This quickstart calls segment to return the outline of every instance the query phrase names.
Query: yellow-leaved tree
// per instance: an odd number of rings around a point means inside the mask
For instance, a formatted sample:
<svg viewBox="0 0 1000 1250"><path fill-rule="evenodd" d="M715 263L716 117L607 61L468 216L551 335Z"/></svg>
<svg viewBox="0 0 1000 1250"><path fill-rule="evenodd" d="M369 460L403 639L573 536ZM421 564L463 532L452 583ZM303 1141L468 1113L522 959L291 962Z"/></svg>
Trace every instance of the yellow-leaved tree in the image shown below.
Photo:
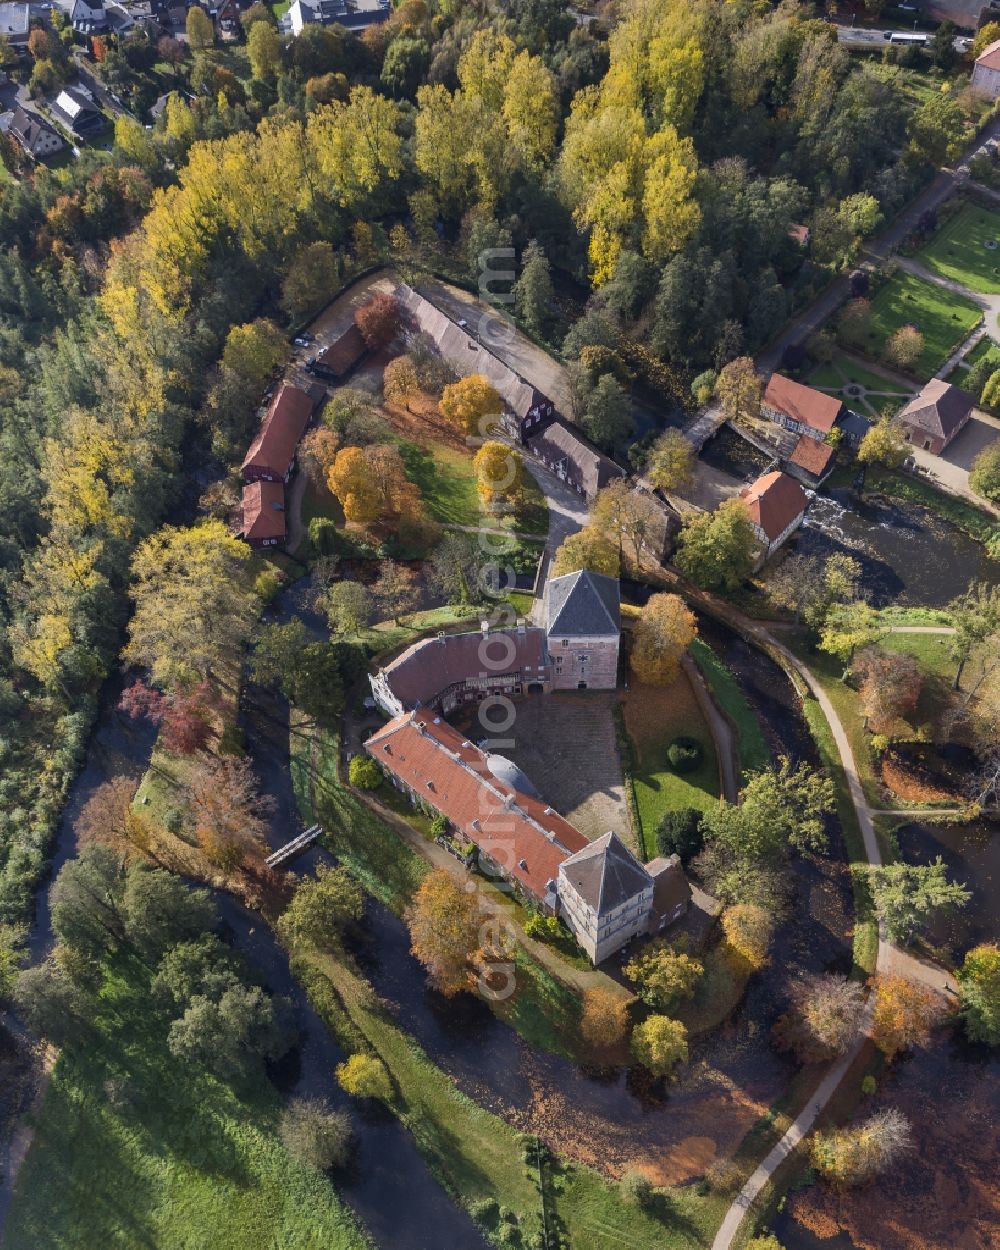
<svg viewBox="0 0 1000 1250"><path fill-rule="evenodd" d="M475 374L460 379L444 388L439 404L440 413L470 437L486 438L497 424L503 412L503 400L483 375Z"/></svg>
<svg viewBox="0 0 1000 1250"><path fill-rule="evenodd" d="M642 609L633 631L630 666L637 679L651 685L669 685L676 680L680 672L681 659L697 634L696 618L680 596L673 594L656 594L651 597Z"/></svg>
<svg viewBox="0 0 1000 1250"><path fill-rule="evenodd" d="M520 452L508 445L495 440L489 440L483 444L474 457L474 464L477 480L477 489L485 507L492 511L510 510L519 504L523 487L523 458Z"/></svg>

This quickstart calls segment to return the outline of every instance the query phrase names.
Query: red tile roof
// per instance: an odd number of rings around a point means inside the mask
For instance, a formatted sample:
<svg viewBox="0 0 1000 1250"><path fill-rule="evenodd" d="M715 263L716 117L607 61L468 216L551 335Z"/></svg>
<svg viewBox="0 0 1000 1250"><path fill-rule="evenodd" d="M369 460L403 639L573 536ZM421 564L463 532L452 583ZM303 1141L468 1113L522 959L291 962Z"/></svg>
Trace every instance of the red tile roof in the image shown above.
<svg viewBox="0 0 1000 1250"><path fill-rule="evenodd" d="M298 443L307 427L314 408L314 400L307 392L292 384L282 383L270 406L259 431L248 451L242 466L245 475L249 470L268 471L283 479L287 474L293 461Z"/></svg>
<svg viewBox="0 0 1000 1250"><path fill-rule="evenodd" d="M489 756L426 708L419 708L395 718L369 738L364 747L374 759L452 823L536 899L544 898L547 883L557 877L559 866L566 858L589 845L586 838L540 799L501 781L490 769Z"/></svg>
<svg viewBox="0 0 1000 1250"><path fill-rule="evenodd" d="M752 520L762 529L770 541L774 541L796 517L804 513L808 500L801 486L790 476L779 471L774 471L762 476L741 492L740 496L748 506Z"/></svg>
<svg viewBox="0 0 1000 1250"><path fill-rule="evenodd" d="M357 325L352 323L332 342L318 353L317 360L339 378L343 376L367 352L367 346Z"/></svg>
<svg viewBox="0 0 1000 1250"><path fill-rule="evenodd" d="M987 46L977 58L975 64L989 69L996 70L1000 69L1000 40L996 40Z"/></svg>
<svg viewBox="0 0 1000 1250"><path fill-rule="evenodd" d="M825 435L832 429L842 408L842 401L812 388L787 378L777 373L772 373L763 396L763 404L775 410L796 422Z"/></svg>
<svg viewBox="0 0 1000 1250"><path fill-rule="evenodd" d="M827 444L808 435L801 435L788 461L819 479L826 473L835 454L834 449Z"/></svg>
<svg viewBox="0 0 1000 1250"><path fill-rule="evenodd" d="M262 540L270 538L284 539L286 531L284 504L284 486L282 482L258 481L244 486L242 494L242 535L249 540Z"/></svg>
<svg viewBox="0 0 1000 1250"><path fill-rule="evenodd" d="M404 708L430 702L439 694L454 684L482 677L498 677L524 670L525 681L541 680L545 662L544 631L538 628L526 628L522 633L516 630L493 630L485 636L482 632L453 633L418 641L382 669L390 689Z"/></svg>

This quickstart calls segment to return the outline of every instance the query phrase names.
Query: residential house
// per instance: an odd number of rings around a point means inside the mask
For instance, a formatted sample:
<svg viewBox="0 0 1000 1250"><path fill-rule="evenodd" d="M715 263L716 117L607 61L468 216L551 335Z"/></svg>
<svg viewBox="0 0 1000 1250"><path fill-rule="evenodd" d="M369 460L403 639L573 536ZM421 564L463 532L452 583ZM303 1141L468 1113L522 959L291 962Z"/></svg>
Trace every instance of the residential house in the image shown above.
<svg viewBox="0 0 1000 1250"><path fill-rule="evenodd" d="M802 522L808 503L808 498L800 484L787 474L779 471L772 471L760 477L742 491L739 496L747 505L754 531L761 545L756 567L760 567L788 538Z"/></svg>
<svg viewBox="0 0 1000 1250"><path fill-rule="evenodd" d="M78 34L91 35L104 33L109 27L109 20L102 0L58 0L60 6L66 13L73 30Z"/></svg>
<svg viewBox="0 0 1000 1250"><path fill-rule="evenodd" d="M552 689L612 689L616 687L620 636L620 587L617 579L585 570L549 579L545 587L544 614L547 652L551 667Z"/></svg>
<svg viewBox="0 0 1000 1250"><path fill-rule="evenodd" d="M523 442L541 430L554 414L554 404L481 342L474 327L466 319L454 320L424 295L405 284L400 284L396 293L401 303L409 331L425 334L432 340L442 357L461 378L477 374L484 376L502 398L506 409L503 423L511 435Z"/></svg>
<svg viewBox="0 0 1000 1250"><path fill-rule="evenodd" d="M56 118L76 135L84 137L104 128L107 120L96 106L90 92L81 87L66 87L61 90L51 106Z"/></svg>
<svg viewBox="0 0 1000 1250"><path fill-rule="evenodd" d="M972 91L987 99L994 100L1000 98L1000 39L989 44L976 59L970 83Z"/></svg>
<svg viewBox="0 0 1000 1250"><path fill-rule="evenodd" d="M835 449L827 443L803 434L799 438L785 465L785 471L811 488L817 487L833 471L836 456Z"/></svg>
<svg viewBox="0 0 1000 1250"><path fill-rule="evenodd" d="M20 53L26 52L31 30L31 11L28 3L0 2L0 38L4 38L12 49Z"/></svg>
<svg viewBox="0 0 1000 1250"><path fill-rule="evenodd" d="M899 413L896 419L905 441L939 456L967 423L974 408L974 398L966 392L940 379L932 379L922 389Z"/></svg>
<svg viewBox="0 0 1000 1250"><path fill-rule="evenodd" d="M27 155L34 160L44 160L63 149L64 143L59 134L36 114L29 113L19 106L12 113L6 128L8 133L18 144Z"/></svg>
<svg viewBox="0 0 1000 1250"><path fill-rule="evenodd" d="M559 421L554 421L539 434L527 437L526 449L553 474L589 501L593 500L597 493L615 479L625 476L625 471L614 461L594 448L576 431Z"/></svg>
<svg viewBox="0 0 1000 1250"><path fill-rule="evenodd" d="M251 445L242 464L242 475L246 482L265 480L284 483L288 481L295 463L297 446L310 422L315 406L315 396L293 384L283 382L271 403L257 436Z"/></svg>
<svg viewBox="0 0 1000 1250"><path fill-rule="evenodd" d="M332 342L320 349L316 356L307 363L307 370L317 376L337 380L343 379L365 354L367 350L366 342L356 324L352 321Z"/></svg>
<svg viewBox="0 0 1000 1250"><path fill-rule="evenodd" d="M360 29L386 21L391 13L390 0L294 0L280 21L279 27L284 34L299 35L306 25L314 24L325 25L338 24L350 29Z"/></svg>
<svg viewBox="0 0 1000 1250"><path fill-rule="evenodd" d="M843 407L842 401L806 385L796 382L777 373L772 373L763 395L761 407L763 415L786 428L818 440L824 439L833 429L842 413Z"/></svg>
<svg viewBox="0 0 1000 1250"><path fill-rule="evenodd" d="M484 621L480 632L444 633L417 641L369 677L374 701L390 718L423 705L446 715L456 708L498 693L509 697L546 692L551 688L551 670L543 629L520 623L513 629L491 629Z"/></svg>
<svg viewBox="0 0 1000 1250"><path fill-rule="evenodd" d="M286 537L285 491L283 481L257 480L243 486L240 534L251 547L259 549L273 547L283 544Z"/></svg>

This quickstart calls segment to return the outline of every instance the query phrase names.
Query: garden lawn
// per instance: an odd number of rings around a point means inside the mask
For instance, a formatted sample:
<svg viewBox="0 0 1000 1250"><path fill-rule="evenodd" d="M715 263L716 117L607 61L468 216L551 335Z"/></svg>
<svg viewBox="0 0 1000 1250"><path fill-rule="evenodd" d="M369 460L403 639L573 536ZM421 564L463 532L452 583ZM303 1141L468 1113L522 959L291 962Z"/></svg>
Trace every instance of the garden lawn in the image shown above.
<svg viewBox="0 0 1000 1250"><path fill-rule="evenodd" d="M1000 245L990 249L984 245L990 241L1000 244L1000 214L971 204L967 204L943 225L918 255L918 259L943 277L956 281L971 290L988 294L1000 293Z"/></svg>
<svg viewBox="0 0 1000 1250"><path fill-rule="evenodd" d="M433 442L424 447L404 440L399 446L409 478L419 487L430 517L444 524L476 526L484 523L471 456L442 442Z"/></svg>
<svg viewBox="0 0 1000 1250"><path fill-rule="evenodd" d="M236 1091L169 1055L165 1022L150 1010L149 973L136 962L121 962L105 980L97 1028L84 1044L63 1049L37 1119L33 1144L20 1173L4 1236L6 1250L90 1250L97 1247L282 1247L291 1250L361 1250L369 1244L326 1177L296 1163L286 1152L275 1131L282 1099L264 1076ZM109 1098L109 1088L121 1091L121 1099Z"/></svg>
<svg viewBox="0 0 1000 1250"><path fill-rule="evenodd" d="M1000 369L1000 346L990 334L986 334L965 356L962 363L971 367L987 356L991 356L996 361L996 367Z"/></svg>
<svg viewBox="0 0 1000 1250"><path fill-rule="evenodd" d="M852 385L860 385L866 390L905 398L913 393L912 389L908 390L899 384L850 359L845 355L836 355L830 363L819 366L809 377L809 384L819 389L841 393L844 387ZM845 400L851 401L857 397L845 395Z"/></svg>
<svg viewBox="0 0 1000 1250"><path fill-rule="evenodd" d="M970 300L900 270L879 290L872 302L871 321L867 347L872 356L880 355L889 337L903 325L915 324L924 337L924 349L913 371L921 380L928 380L982 319L981 309Z"/></svg>
<svg viewBox="0 0 1000 1250"><path fill-rule="evenodd" d="M687 677L683 673L671 687L655 687L633 682L623 701L624 725L634 751L632 783L640 825L641 846L647 859L657 856L656 831L666 810L691 807L706 810L716 804L720 793L718 761L712 736ZM702 745L703 758L696 770L682 775L672 769L666 756L671 740L680 735L692 737Z"/></svg>
<svg viewBox="0 0 1000 1250"><path fill-rule="evenodd" d="M917 659L921 668L926 674L950 681L954 678L956 663L949 657L953 639L951 635L943 634L927 634L893 633L879 640L879 645L883 650L911 655Z"/></svg>

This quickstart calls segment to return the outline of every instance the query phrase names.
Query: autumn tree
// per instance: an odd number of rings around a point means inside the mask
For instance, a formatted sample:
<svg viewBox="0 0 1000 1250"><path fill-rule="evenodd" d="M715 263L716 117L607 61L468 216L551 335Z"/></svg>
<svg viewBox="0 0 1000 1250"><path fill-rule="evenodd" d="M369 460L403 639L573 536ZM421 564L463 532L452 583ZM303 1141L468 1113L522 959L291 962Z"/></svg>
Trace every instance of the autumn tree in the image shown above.
<svg viewBox="0 0 1000 1250"><path fill-rule="evenodd" d="M696 458L693 446L678 430L666 430L654 443L644 468L645 475L656 488L667 493L683 493L691 484L694 478Z"/></svg>
<svg viewBox="0 0 1000 1250"><path fill-rule="evenodd" d="M762 908L754 904L744 903L728 907L723 913L721 922L725 939L725 954L727 959L740 970L757 971L767 963L769 949L775 926L773 918Z"/></svg>
<svg viewBox="0 0 1000 1250"><path fill-rule="evenodd" d="M906 653L887 652L875 647L867 647L856 654L851 667L852 676L857 683L865 715L873 733L889 734L901 718L909 717L916 709L923 682L922 670L915 657Z"/></svg>
<svg viewBox="0 0 1000 1250"><path fill-rule="evenodd" d="M942 1015L941 999L931 990L897 974L879 974L869 981L874 997L874 1011L871 1035L876 1045L890 1060L900 1051L928 1044L932 1029Z"/></svg>
<svg viewBox="0 0 1000 1250"><path fill-rule="evenodd" d="M609 989L597 987L584 990L582 1012L580 1025L581 1035L587 1044L597 1049L609 1049L618 1045L624 1040L628 1028L629 1016L628 1000L621 994Z"/></svg>
<svg viewBox="0 0 1000 1250"><path fill-rule="evenodd" d="M882 465L891 468L899 468L908 454L905 443L894 420L889 416L883 416L868 430L861 442L857 455L858 461L863 464Z"/></svg>
<svg viewBox="0 0 1000 1250"><path fill-rule="evenodd" d="M419 490L408 478L398 447L386 444L374 444L366 447L349 446L340 449L328 474L328 485L340 502L347 520L360 526L378 526L399 533L401 526L419 524L424 516Z"/></svg>
<svg viewBox="0 0 1000 1250"><path fill-rule="evenodd" d="M392 295L378 290L362 305L354 313L355 322L369 350L379 350L387 346L398 334L402 325L402 311L398 300Z"/></svg>
<svg viewBox="0 0 1000 1250"><path fill-rule="evenodd" d="M619 549L614 541L593 525L588 525L576 533L568 536L557 549L553 558L552 575L556 577L584 569L611 577L618 577L621 570Z"/></svg>
<svg viewBox="0 0 1000 1250"><path fill-rule="evenodd" d="M631 1050L634 1059L655 1075L670 1076L678 1064L688 1061L687 1033L683 1023L664 1015L651 1015L634 1029L631 1038Z"/></svg>
<svg viewBox="0 0 1000 1250"><path fill-rule="evenodd" d="M359 1052L352 1055L335 1069L336 1079L345 1092L355 1097L368 1098L378 1098L387 1102L391 1100L393 1095L392 1080L386 1067L376 1056Z"/></svg>
<svg viewBox="0 0 1000 1250"><path fill-rule="evenodd" d="M148 720L159 727L158 744L164 749L178 755L190 755L205 748L211 735L212 718L217 712L217 700L210 682L201 682L192 688L173 691L165 695L139 679L123 690L117 707L128 716Z"/></svg>
<svg viewBox="0 0 1000 1250"><path fill-rule="evenodd" d="M293 948L301 942L323 949L335 948L339 943L344 930L349 924L361 918L364 905L361 888L344 867L332 867L320 864L314 877L303 879L296 889L291 901L279 920L279 930L284 940Z"/></svg>
<svg viewBox="0 0 1000 1250"><path fill-rule="evenodd" d="M813 1165L822 1176L835 1184L847 1186L863 1184L889 1169L913 1148L912 1130L908 1120L898 1110L886 1108L856 1126L815 1133L811 1146L811 1158Z"/></svg>
<svg viewBox="0 0 1000 1250"><path fill-rule="evenodd" d="M165 526L142 544L133 558L131 595L135 605L124 655L127 662L147 667L155 683L168 689L215 677L229 667L241 651L259 606L246 569L251 554L247 545L232 537L220 522L208 521L186 530Z"/></svg>
<svg viewBox="0 0 1000 1250"><path fill-rule="evenodd" d="M995 503L1000 502L1000 438L989 444L978 454L973 462L969 477L969 483L973 490L985 498Z"/></svg>
<svg viewBox="0 0 1000 1250"><path fill-rule="evenodd" d="M753 570L757 542L746 504L736 497L725 500L712 512L698 512L684 521L674 562L682 573L703 588L733 590L739 587Z"/></svg>
<svg viewBox="0 0 1000 1250"><path fill-rule="evenodd" d="M194 52L203 52L213 46L215 41L215 35L213 23L207 13L197 5L193 5L187 12L186 23L186 33L189 46Z"/></svg>
<svg viewBox="0 0 1000 1250"><path fill-rule="evenodd" d="M793 1050L803 1063L826 1062L844 1053L859 1034L866 998L864 986L859 982L835 973L804 975L793 982L790 988L790 1007L775 1023L775 1039L783 1049Z"/></svg>
<svg viewBox="0 0 1000 1250"><path fill-rule="evenodd" d="M372 588L372 596L382 615L398 624L418 607L421 597L421 588L411 569L396 561L382 561L379 574Z"/></svg>
<svg viewBox="0 0 1000 1250"><path fill-rule="evenodd" d="M317 311L332 298L336 291L340 276L340 267L336 251L328 241L318 241L301 248L293 258L282 282L281 295L281 304L291 321L296 322Z"/></svg>
<svg viewBox="0 0 1000 1250"><path fill-rule="evenodd" d="M985 943L970 949L966 954L962 965L957 974L961 1010L966 1032L971 1040L995 1046L1000 1045L1000 948L995 944Z"/></svg>
<svg viewBox="0 0 1000 1250"><path fill-rule="evenodd" d="M948 880L945 865L939 856L933 863L926 865L896 863L869 869L872 894L877 915L884 924L888 938L895 942L909 942L931 917L940 911L964 906L972 894L961 884Z"/></svg>
<svg viewBox="0 0 1000 1250"><path fill-rule="evenodd" d="M136 780L123 774L118 774L95 789L82 808L76 821L76 833L79 844L102 843L123 852L148 850L149 830L142 818L133 811L132 804L137 788Z"/></svg>
<svg viewBox="0 0 1000 1250"><path fill-rule="evenodd" d="M341 443L339 436L333 431L323 425L307 431L299 446L297 458L299 466L312 484L325 487Z"/></svg>
<svg viewBox="0 0 1000 1250"><path fill-rule="evenodd" d="M906 371L912 371L916 366L924 349L924 336L913 324L900 327L889 336L883 348L882 357L888 365Z"/></svg>
<svg viewBox="0 0 1000 1250"><path fill-rule="evenodd" d="M722 410L728 419L738 423L752 421L760 417L762 392L762 385L752 358L743 356L736 359L725 365L719 374L715 387L715 395Z"/></svg>
<svg viewBox="0 0 1000 1250"><path fill-rule="evenodd" d="M639 569L642 548L661 533L663 521L659 506L646 492L636 489L625 478L618 478L600 491L591 504L588 527L601 534L617 548L620 568L624 566L626 547L629 551L634 568Z"/></svg>
<svg viewBox="0 0 1000 1250"><path fill-rule="evenodd" d="M519 503L523 486L524 461L520 452L504 443L491 440L485 442L478 450L473 461L477 479L477 490L484 505L489 511L496 512L513 509Z"/></svg>
<svg viewBox="0 0 1000 1250"><path fill-rule="evenodd" d="M421 389L416 367L411 356L404 354L393 358L386 365L383 376L383 393L387 402L408 410L410 399Z"/></svg>
<svg viewBox="0 0 1000 1250"><path fill-rule="evenodd" d="M652 596L643 607L633 630L630 658L630 666L637 679L650 685L669 686L679 677L681 659L698 633L696 618L679 595L661 593Z"/></svg>
<svg viewBox="0 0 1000 1250"><path fill-rule="evenodd" d="M247 35L247 52L252 72L254 78L271 82L281 68L282 45L277 32L271 24L265 21L257 21L251 26Z"/></svg>
<svg viewBox="0 0 1000 1250"><path fill-rule="evenodd" d="M626 977L636 985L639 997L649 1006L660 1011L667 1011L681 1001L691 997L704 973L704 966L699 960L685 953L674 950L668 943L661 939L647 944L623 969Z"/></svg>
<svg viewBox="0 0 1000 1250"><path fill-rule="evenodd" d="M439 402L440 413L471 438L486 438L497 424L503 412L503 400L482 374L468 376L446 386Z"/></svg>
<svg viewBox="0 0 1000 1250"><path fill-rule="evenodd" d="M248 760L230 756L217 758L206 755L202 757L190 776L186 791L186 798L194 834L210 862L225 871L233 871L264 845L268 828L267 817L273 809L273 801L259 794L257 779Z"/></svg>
<svg viewBox="0 0 1000 1250"><path fill-rule="evenodd" d="M436 869L425 876L406 911L405 917L410 931L411 951L427 970L430 984L447 997L472 988L483 959L482 919L475 891L466 891L446 869Z"/></svg>

